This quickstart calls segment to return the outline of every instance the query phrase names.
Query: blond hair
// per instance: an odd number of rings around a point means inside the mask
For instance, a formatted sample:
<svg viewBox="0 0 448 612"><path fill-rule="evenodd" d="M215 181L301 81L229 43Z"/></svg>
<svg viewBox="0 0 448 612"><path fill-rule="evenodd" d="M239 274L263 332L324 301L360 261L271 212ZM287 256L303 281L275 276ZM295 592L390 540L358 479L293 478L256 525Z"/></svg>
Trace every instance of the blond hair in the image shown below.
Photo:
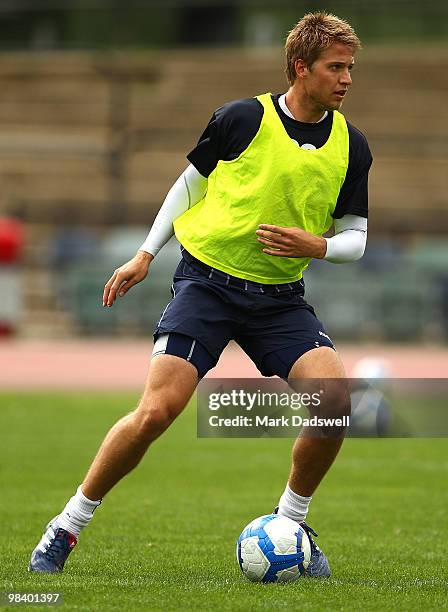
<svg viewBox="0 0 448 612"><path fill-rule="evenodd" d="M354 30L346 21L334 15L325 12L307 13L289 33L285 44L286 64L285 74L291 86L296 79L295 61L302 59L309 68L315 62L323 51L335 43L340 43L352 47L355 52L361 47L361 43Z"/></svg>

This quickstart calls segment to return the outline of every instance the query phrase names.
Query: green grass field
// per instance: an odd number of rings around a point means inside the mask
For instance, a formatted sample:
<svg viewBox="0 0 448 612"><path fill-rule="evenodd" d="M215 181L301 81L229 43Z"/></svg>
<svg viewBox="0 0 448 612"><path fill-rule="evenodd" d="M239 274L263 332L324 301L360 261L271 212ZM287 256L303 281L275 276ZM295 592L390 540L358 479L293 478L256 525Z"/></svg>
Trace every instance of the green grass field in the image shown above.
<svg viewBox="0 0 448 612"><path fill-rule="evenodd" d="M347 440L335 465L314 498L308 521L320 535L318 541L329 557L334 576L328 581L304 579L290 585L256 585L244 580L235 559L235 541L244 525L258 515L269 513L276 504L287 477L292 439L197 440L194 406L190 406L160 441L156 442L139 467L109 494L66 564L65 574L45 576L27 573L28 556L41 535L42 528L73 493L108 427L137 403L137 394L76 393L68 394L0 394L1 589L7 591L38 592L63 592L63 610L395 610L438 610L448 606L446 558L448 492L447 488L448 446L447 439Z"/></svg>

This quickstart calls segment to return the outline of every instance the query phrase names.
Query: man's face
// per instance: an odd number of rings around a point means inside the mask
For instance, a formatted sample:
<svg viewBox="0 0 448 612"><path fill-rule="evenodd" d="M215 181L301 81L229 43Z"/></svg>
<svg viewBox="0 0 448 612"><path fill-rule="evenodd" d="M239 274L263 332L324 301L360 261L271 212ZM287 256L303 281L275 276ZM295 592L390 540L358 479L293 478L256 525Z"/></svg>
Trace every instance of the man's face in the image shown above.
<svg viewBox="0 0 448 612"><path fill-rule="evenodd" d="M324 110L336 110L340 108L348 89L352 82L350 72L354 64L353 51L351 47L338 43L337 42L323 52L317 60L313 63L311 67L303 67L299 78L300 78L307 96L317 106Z"/></svg>

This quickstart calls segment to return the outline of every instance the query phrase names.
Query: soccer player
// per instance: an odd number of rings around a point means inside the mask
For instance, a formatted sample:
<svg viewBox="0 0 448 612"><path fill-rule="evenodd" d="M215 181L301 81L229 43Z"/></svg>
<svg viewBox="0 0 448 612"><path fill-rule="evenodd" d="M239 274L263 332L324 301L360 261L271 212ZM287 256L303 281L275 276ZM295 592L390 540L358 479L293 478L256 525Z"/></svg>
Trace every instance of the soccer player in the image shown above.
<svg viewBox="0 0 448 612"><path fill-rule="evenodd" d="M226 104L215 112L196 146L187 157L190 164L169 192L143 245L132 260L117 269L104 287L103 304L108 307L147 276L151 262L174 232L181 245L182 258L175 272L171 299L156 325L154 349L144 392L137 408L117 422L107 434L81 485L59 515L51 520L30 559L29 570L39 572L59 572L107 492L139 463L151 443L163 433L186 406L200 379L215 366L225 346L233 339L239 344L265 376L276 375L290 381L309 378L345 379L344 368L331 340L304 297L303 272L313 257L339 264L359 260L365 249L367 225L367 181L372 159L365 137L338 112L352 82L351 73L360 41L348 22L327 13L306 14L289 34L286 43L286 74L290 86L285 94L267 94ZM344 435L317 437L300 435L294 444L289 478L276 511L302 524L309 535L312 553L308 576L330 576L329 561L310 536L315 535L305 522L311 498L339 451ZM349 403L343 393L335 394L333 411L338 417L349 413ZM334 237L322 237L333 224Z"/></svg>

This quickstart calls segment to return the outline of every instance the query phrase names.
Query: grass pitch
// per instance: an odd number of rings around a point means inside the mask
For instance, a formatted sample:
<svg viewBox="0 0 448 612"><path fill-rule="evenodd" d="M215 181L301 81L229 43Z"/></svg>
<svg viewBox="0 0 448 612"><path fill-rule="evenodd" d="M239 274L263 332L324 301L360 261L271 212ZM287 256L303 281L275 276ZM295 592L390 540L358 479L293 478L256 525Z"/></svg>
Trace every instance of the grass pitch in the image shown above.
<svg viewBox="0 0 448 612"><path fill-rule="evenodd" d="M107 429L138 402L135 394L76 393L68 394L0 394L0 450L1 530L0 571L3 591L40 592L63 592L62 608L68 610L393 610L440 610L447 606L446 544L448 495L447 486L447 439L346 440L342 452L312 501L309 520L330 560L333 576L330 580L302 579L290 585L256 585L244 580L235 559L235 542L243 526L258 515L269 513L276 504L287 477L292 439L197 440L194 408L191 404L170 430L150 450L139 467L108 495L68 561L63 575L39 575L27 573L28 560L46 522L59 511L74 492Z"/></svg>

